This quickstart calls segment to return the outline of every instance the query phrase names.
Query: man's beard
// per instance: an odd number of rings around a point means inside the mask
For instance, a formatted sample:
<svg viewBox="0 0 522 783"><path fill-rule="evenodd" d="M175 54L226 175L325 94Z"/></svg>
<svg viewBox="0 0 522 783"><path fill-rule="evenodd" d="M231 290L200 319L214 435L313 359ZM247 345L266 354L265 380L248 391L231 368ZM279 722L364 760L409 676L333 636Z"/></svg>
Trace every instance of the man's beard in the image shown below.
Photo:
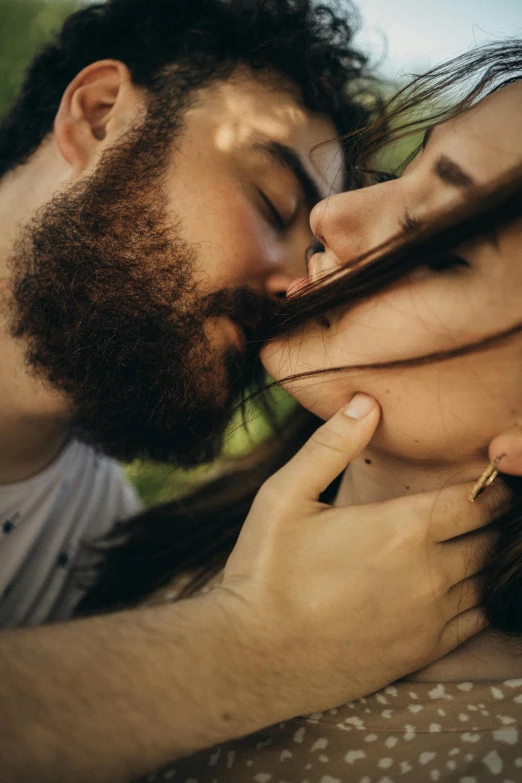
<svg viewBox="0 0 522 783"><path fill-rule="evenodd" d="M227 424L247 382L243 369L258 365L253 351L242 357L235 349L219 355L211 347L203 329L208 316L226 315L238 321L253 318L267 303L246 288L199 296L195 279L195 251L178 237L176 227L168 224L162 178L166 169L165 141L153 121L146 121L141 129L134 130L101 161L94 176L52 199L24 230L13 257L12 336L25 340L28 366L41 378L70 399L75 434L110 455L125 460L141 457L188 466L213 459L219 452Z"/></svg>

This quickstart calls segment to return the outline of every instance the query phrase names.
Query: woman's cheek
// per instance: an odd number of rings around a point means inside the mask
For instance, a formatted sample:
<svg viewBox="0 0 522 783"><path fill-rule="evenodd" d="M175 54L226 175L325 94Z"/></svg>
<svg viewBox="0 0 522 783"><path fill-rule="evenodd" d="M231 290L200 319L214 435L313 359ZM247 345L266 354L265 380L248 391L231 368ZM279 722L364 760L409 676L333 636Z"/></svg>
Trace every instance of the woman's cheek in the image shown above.
<svg viewBox="0 0 522 783"><path fill-rule="evenodd" d="M329 419L341 409L346 406L358 389L349 384L341 386L327 381L318 384L317 379L310 378L305 380L290 382L284 385L287 390L299 403L304 408L325 421Z"/></svg>
<svg viewBox="0 0 522 783"><path fill-rule="evenodd" d="M419 368L408 368L383 375L384 383L373 386L367 382L364 390L376 397L382 408L382 419L372 444L394 457L414 461L431 460L440 464L458 462L485 455L489 441L509 421L507 399L492 401L475 373L451 363L441 363Z"/></svg>

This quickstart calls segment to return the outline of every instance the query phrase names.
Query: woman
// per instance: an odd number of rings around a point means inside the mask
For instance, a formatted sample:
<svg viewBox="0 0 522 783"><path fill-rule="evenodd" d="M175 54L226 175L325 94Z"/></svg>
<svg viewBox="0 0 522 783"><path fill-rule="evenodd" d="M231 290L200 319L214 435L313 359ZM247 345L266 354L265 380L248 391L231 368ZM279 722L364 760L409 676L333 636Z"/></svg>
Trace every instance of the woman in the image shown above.
<svg viewBox="0 0 522 783"><path fill-rule="evenodd" d="M493 457L508 474L522 448L522 141L522 42L487 49L440 69L416 83L417 94L405 103L408 108L452 85L485 65L487 74L454 112L441 112L424 137L423 147L398 178L329 198L314 209L310 223L321 245L310 259L310 278L296 282L271 327L272 338L261 354L266 367L314 416L327 420L355 394L370 416L378 400L383 416L369 447L349 466L332 492L335 504L368 503L442 487L466 478L476 480ZM519 749L522 714L522 644L513 635L522 631L522 493L514 479L512 508L499 520L498 547L484 584L484 598L492 627L438 662L377 694L323 714L286 722L249 738L183 760L150 780L233 781L335 783L339 781L438 781L522 781L522 753ZM221 566L230 539L209 549L204 578ZM372 128L372 145L380 143L380 128Z"/></svg>

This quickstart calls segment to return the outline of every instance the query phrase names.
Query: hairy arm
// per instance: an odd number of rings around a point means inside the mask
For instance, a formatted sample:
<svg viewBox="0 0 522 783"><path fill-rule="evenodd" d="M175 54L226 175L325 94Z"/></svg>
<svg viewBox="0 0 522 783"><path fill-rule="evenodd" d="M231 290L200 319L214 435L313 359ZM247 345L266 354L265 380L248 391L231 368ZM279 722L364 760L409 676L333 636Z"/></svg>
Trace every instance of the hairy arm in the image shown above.
<svg viewBox="0 0 522 783"><path fill-rule="evenodd" d="M294 716L321 711L369 693L447 654L484 626L477 575L484 567L492 537L482 529L505 505L509 497L500 484L489 488L480 505L467 502L471 485L447 487L439 492L359 506L332 508L319 502L320 493L367 444L379 420L375 406L366 418L357 420L340 413L322 426L288 464L267 481L258 494L225 569L223 583L208 594L172 605L155 606L56 625L0 632L0 756L3 783L109 783L127 781L184 754L233 739Z"/></svg>
<svg viewBox="0 0 522 783"><path fill-rule="evenodd" d="M287 710L277 703L277 689L267 672L266 657L238 642L234 620L218 593L170 605L148 608L50 626L2 631L0 635L0 752L3 783L114 783L131 779L178 756L256 730L277 720ZM271 700L266 698L267 690L273 691Z"/></svg>

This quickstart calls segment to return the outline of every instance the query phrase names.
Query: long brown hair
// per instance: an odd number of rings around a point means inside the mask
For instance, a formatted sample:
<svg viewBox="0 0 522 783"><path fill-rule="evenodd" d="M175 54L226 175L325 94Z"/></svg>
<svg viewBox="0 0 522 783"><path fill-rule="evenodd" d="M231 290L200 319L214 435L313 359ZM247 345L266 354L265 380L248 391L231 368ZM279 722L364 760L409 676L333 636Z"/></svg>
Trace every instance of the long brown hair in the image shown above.
<svg viewBox="0 0 522 783"><path fill-rule="evenodd" d="M157 508L149 509L131 521L117 525L113 533L96 549L101 559L95 585L79 605L78 614L116 609L135 604L179 575L187 573L192 577L181 594L187 597L224 566L260 485L295 453L319 424L317 418L300 410L279 426L273 436L254 450L248 459L225 469L221 475L195 489L181 499ZM388 287L431 259L440 257L460 243L486 235L522 216L522 165L503 179L478 190L459 210L437 216L423 232L414 236L398 235L383 246L378 247L295 296L276 304L258 336L260 341L288 333L336 306L350 307ZM491 91L522 77L522 41L510 41L483 47L419 77L390 101L387 114L392 124L391 136L397 138L458 114ZM484 601L490 622L499 629L522 633L522 481L507 478L515 494L511 508L497 523L500 533L484 590ZM360 368L375 369L415 365L447 360L474 350L488 350L522 330L522 320L505 331L455 349L391 363L336 368L327 372L349 372ZM355 147L361 162L367 162L390 136L382 120L346 140ZM351 186L360 185L360 169L353 167ZM447 95L460 88L461 96L450 105Z"/></svg>

